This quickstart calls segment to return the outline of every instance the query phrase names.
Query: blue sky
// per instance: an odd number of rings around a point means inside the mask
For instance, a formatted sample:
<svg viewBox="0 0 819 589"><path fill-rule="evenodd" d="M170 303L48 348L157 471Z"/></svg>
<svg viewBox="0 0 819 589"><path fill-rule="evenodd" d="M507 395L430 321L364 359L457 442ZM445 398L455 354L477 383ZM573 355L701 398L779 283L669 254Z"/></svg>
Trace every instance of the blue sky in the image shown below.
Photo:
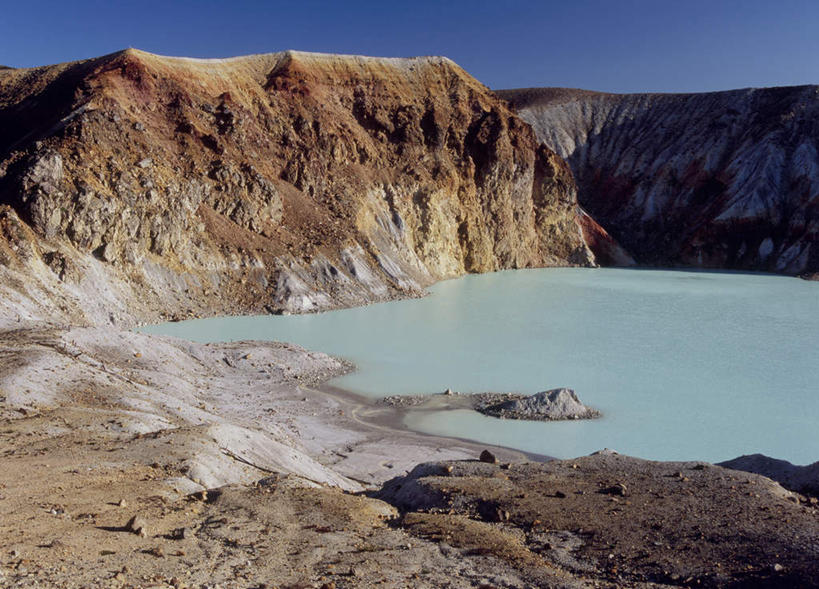
<svg viewBox="0 0 819 589"><path fill-rule="evenodd" d="M93 57L131 46L168 56L221 57L288 49L387 56L447 55L489 87L564 86L618 92L665 91L704 91L742 87L819 83L819 0L676 0L486 1L341 2L302 0L283 2L253 0L191 1L120 0L3 1L0 10L0 64L25 67Z"/></svg>

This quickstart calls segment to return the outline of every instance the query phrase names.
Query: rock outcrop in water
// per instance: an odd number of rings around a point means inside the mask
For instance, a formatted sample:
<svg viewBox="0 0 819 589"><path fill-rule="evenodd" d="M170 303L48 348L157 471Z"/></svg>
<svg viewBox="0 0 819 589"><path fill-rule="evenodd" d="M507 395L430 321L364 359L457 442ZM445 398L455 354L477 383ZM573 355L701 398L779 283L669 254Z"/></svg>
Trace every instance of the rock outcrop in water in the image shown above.
<svg viewBox="0 0 819 589"><path fill-rule="evenodd" d="M540 392L530 396L524 396L478 408L482 413L496 417L507 419L538 420L544 421L582 419L594 418L600 416L599 412L581 403L574 391L567 388L558 388Z"/></svg>
<svg viewBox="0 0 819 589"><path fill-rule="evenodd" d="M539 140L568 160L578 182L580 204L641 264L765 270L794 275L819 270L819 171L817 124L819 117L819 86L804 86L690 94L641 94L619 95L558 88L508 90L497 93L512 102L522 118L532 125Z"/></svg>
<svg viewBox="0 0 819 589"><path fill-rule="evenodd" d="M438 279L507 268L593 263L578 226L574 181L565 161L538 144L531 130L486 88L446 58L385 59L286 52L222 60L177 59L129 50L96 59L49 67L0 71L0 218L0 263L26 277L28 299L38 300L37 287L60 299L60 305L102 319L154 314L162 306L176 316L187 311L232 312L241 310L303 312L415 294ZM77 293L98 291L97 308Z"/></svg>
<svg viewBox="0 0 819 589"><path fill-rule="evenodd" d="M496 392L466 393L456 392L449 389L437 395L394 395L380 399L381 404L403 409L424 410L454 410L471 409L490 416L505 419L515 419L535 421L548 421L596 418L600 416L600 412L581 403L573 390L566 388L557 388L530 395Z"/></svg>

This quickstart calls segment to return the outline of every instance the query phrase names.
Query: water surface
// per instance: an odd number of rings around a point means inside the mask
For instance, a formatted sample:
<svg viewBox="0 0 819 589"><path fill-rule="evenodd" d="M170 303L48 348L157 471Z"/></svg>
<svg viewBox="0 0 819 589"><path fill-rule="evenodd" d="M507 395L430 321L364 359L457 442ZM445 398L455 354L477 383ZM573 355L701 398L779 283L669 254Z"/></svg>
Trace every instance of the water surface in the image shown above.
<svg viewBox="0 0 819 589"><path fill-rule="evenodd" d="M466 392L511 391L530 393L560 386L574 387L582 401L602 411L605 417L594 421L538 423L496 420L470 411L411 413L407 425L420 431L463 437L560 457L574 457L606 447L646 458L724 460L742 454L760 452L801 464L819 460L819 284L786 277L759 274L607 269L544 269L474 275L434 285L428 297L313 315L215 318L151 326L143 331L173 335L197 341L260 339L288 341L350 359L360 368L354 373L332 381L334 385L374 397L396 394L435 393L447 388Z"/></svg>

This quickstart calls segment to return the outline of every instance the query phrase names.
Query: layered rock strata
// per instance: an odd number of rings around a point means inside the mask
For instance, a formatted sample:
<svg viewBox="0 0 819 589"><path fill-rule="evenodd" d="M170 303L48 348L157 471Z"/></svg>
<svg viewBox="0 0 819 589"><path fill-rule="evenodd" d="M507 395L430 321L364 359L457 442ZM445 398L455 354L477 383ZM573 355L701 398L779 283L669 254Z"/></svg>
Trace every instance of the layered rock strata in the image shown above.
<svg viewBox="0 0 819 589"><path fill-rule="evenodd" d="M222 60L176 59L129 50L96 59L34 69L0 71L0 263L23 280L24 299L57 298L64 309L94 322L154 316L163 308L171 314L255 311L304 312L416 294L432 282L469 272L593 262L579 230L574 181L564 160L538 144L531 129L480 83L446 58L384 59L288 52Z"/></svg>
<svg viewBox="0 0 819 589"><path fill-rule="evenodd" d="M812 273L819 269L819 162L816 127L819 116L819 86L804 86L690 94L633 94L621 95L557 88L503 90L497 94L511 101L521 117L532 125L539 140L568 160L578 182L580 203L640 264L764 270L792 274Z"/></svg>

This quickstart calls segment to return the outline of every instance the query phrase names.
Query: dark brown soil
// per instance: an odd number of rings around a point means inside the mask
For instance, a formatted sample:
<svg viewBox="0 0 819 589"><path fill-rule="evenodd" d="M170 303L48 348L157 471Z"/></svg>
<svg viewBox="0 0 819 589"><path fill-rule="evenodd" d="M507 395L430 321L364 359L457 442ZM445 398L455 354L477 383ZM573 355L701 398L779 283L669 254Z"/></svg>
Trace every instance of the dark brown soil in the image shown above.
<svg viewBox="0 0 819 589"><path fill-rule="evenodd" d="M806 498L786 491L777 484L757 475L729 470L703 463L658 463L612 454L601 454L569 461L496 465L476 461L423 466L407 477L392 481L377 495L397 505L405 512L403 522L411 532L451 543L475 551L501 555L531 577L532 583L540 583L547 567L557 567L579 576L591 575L623 586L648 582L688 586L819 587L819 509ZM476 522L495 531L492 535L480 534ZM497 533L505 532L509 540L498 545Z"/></svg>

